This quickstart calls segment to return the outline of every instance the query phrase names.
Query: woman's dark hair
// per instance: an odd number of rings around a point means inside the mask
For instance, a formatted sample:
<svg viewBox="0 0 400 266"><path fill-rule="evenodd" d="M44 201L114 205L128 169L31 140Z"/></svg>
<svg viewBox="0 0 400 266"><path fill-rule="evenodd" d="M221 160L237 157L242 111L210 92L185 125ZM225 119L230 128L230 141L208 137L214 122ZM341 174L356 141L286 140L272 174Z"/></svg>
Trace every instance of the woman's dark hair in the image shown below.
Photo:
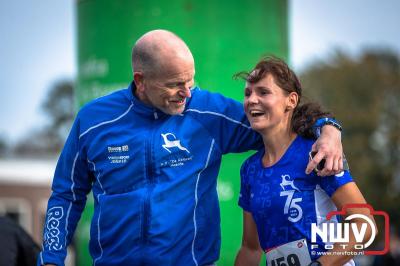
<svg viewBox="0 0 400 266"><path fill-rule="evenodd" d="M302 89L300 81L296 75L282 59L272 56L263 58L259 61L252 71L248 72L241 72L234 75L234 78L241 78L250 83L256 83L265 77L270 73L273 77L275 83L284 91L288 94L295 91L299 96L299 100L297 105L293 112L291 123L292 130L299 135L309 138L315 137L313 133L312 127L316 120L321 117L329 117L333 116L327 111L323 111L320 105L314 102L308 102L300 104L302 97Z"/></svg>

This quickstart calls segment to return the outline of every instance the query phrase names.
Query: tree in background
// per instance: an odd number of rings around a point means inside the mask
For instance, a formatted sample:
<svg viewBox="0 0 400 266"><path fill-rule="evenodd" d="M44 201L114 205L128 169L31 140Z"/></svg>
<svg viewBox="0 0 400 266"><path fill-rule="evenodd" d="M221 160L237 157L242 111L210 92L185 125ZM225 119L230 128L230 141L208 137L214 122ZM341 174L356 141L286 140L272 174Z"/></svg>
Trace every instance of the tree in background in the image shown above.
<svg viewBox="0 0 400 266"><path fill-rule="evenodd" d="M0 134L0 157L4 156L7 152L8 148L7 142L6 142L5 138L3 138Z"/></svg>
<svg viewBox="0 0 400 266"><path fill-rule="evenodd" d="M344 127L343 138L345 153L350 165L351 171L370 203L377 209L381 209L390 213L392 223L400 224L400 216L398 210L400 198L400 60L398 55L390 51L376 50L370 50L355 58L340 51L324 62L316 62L301 74L301 78L306 94L319 101L328 109L333 112Z"/></svg>
<svg viewBox="0 0 400 266"><path fill-rule="evenodd" d="M72 125L74 116L74 98L73 94L74 90L74 86L73 82L69 81L62 81L55 84L55 86L51 89L49 94L42 106L43 109L49 118L50 119L50 123L48 127L53 133L59 144L63 145L63 144Z"/></svg>
<svg viewBox="0 0 400 266"><path fill-rule="evenodd" d="M74 83L68 80L67 80L57 82L51 87L48 95L42 105L42 109L48 118L48 122L45 126L30 133L16 144L15 148L15 152L17 155L28 156L45 156L58 154L62 148L73 121L74 115L74 104L73 97Z"/></svg>

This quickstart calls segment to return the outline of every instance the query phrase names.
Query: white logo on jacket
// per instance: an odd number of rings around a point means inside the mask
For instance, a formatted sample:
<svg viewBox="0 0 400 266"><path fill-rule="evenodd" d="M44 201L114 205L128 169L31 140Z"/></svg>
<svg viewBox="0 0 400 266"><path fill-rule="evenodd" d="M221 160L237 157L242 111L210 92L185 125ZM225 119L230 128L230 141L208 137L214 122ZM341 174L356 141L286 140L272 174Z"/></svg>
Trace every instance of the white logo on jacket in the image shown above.
<svg viewBox="0 0 400 266"><path fill-rule="evenodd" d="M128 145L124 145L122 146L108 146L107 149L109 153L120 152L125 152L129 151L129 147Z"/></svg>
<svg viewBox="0 0 400 266"><path fill-rule="evenodd" d="M124 145L120 146L109 146L107 147L108 155L109 162L113 164L124 164L128 162L130 158L130 155L125 153L129 152L129 146L127 145Z"/></svg>
<svg viewBox="0 0 400 266"><path fill-rule="evenodd" d="M47 213L47 218L44 237L45 246L50 250L60 250L64 247L63 246L60 242L59 236L60 234L60 228L59 230L61 219L62 219L64 215L63 208L59 206L55 206L55 207L50 208Z"/></svg>
<svg viewBox="0 0 400 266"><path fill-rule="evenodd" d="M161 146L170 153L172 152L168 149L170 148L174 148L175 147L179 149L188 152L186 153L190 153L189 150L181 145L180 140L178 140L174 134L170 133L165 133L167 134L161 134L162 137L164 141L164 144ZM170 139L169 141L168 136L172 136L173 138L171 141Z"/></svg>

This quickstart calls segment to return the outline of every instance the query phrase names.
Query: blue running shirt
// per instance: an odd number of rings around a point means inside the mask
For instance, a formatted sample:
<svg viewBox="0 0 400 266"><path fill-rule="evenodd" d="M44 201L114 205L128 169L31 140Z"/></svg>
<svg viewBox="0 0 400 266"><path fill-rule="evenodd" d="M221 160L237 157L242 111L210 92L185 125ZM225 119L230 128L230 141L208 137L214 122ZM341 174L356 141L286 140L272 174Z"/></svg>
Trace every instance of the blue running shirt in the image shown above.
<svg viewBox="0 0 400 266"><path fill-rule="evenodd" d="M257 227L260 244L265 252L284 244L306 238L309 253L312 260L319 258L310 250L311 244L311 223L321 224L326 221L326 214L337 209L330 198L337 189L345 184L353 181L349 172L345 171L335 176L319 177L315 173L305 174L305 170L308 163L308 154L314 141L297 136L280 160L271 167L263 167L262 160L264 149L260 150L245 161L241 168L241 188L239 200L239 205L246 211L251 213ZM317 236L319 248L314 248L313 251L324 251L324 242ZM334 216L331 220L337 222Z"/></svg>

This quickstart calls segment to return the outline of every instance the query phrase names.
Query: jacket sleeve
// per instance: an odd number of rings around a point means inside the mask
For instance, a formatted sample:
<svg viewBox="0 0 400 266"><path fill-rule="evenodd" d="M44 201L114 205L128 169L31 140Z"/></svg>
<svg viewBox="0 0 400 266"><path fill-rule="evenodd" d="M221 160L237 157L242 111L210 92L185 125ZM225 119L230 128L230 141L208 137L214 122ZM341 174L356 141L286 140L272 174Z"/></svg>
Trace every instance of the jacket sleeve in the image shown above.
<svg viewBox="0 0 400 266"><path fill-rule="evenodd" d="M252 130L245 114L242 103L226 97L217 93L211 93L206 91L202 91L197 88L193 93L193 98L186 112L189 112L198 118L198 119L208 130L215 139L223 154L230 153L244 152L250 150L256 150L262 147L263 144L261 136L256 132Z"/></svg>
<svg viewBox="0 0 400 266"><path fill-rule="evenodd" d="M80 120L78 114L59 159L56 168L52 186L52 193L48 203L46 216L43 233L43 246L38 258L38 265L51 264L60 265L64 265L67 249L86 203L86 195L90 192L92 184L87 164L86 156L82 150L79 137L80 135Z"/></svg>

